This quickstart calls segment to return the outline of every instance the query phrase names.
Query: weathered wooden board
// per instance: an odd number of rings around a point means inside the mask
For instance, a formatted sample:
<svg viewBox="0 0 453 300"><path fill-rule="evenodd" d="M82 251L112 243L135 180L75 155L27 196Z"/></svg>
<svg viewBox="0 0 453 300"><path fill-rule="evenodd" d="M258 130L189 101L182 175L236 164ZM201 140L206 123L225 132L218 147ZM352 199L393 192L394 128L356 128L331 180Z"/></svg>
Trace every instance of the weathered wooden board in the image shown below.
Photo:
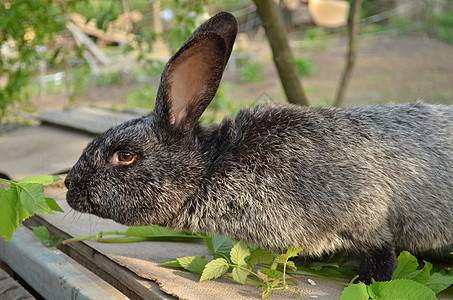
<svg viewBox="0 0 453 300"><path fill-rule="evenodd" d="M36 298L31 295L25 288L16 281L7 273L2 269L0 267L0 300L24 299L32 300Z"/></svg>
<svg viewBox="0 0 453 300"><path fill-rule="evenodd" d="M55 174L60 174L68 171L76 161L87 144L93 137L89 135L73 131L61 129L53 126L46 125L34 127L23 127L0 135L0 173L6 174L9 178L17 180L30 175Z"/></svg>
<svg viewBox="0 0 453 300"><path fill-rule="evenodd" d="M10 241L6 242L0 238L0 259L6 263L12 269L40 295L46 299L53 300L66 299L89 300L95 299L104 300L127 300L129 298L107 283L84 268L70 257L58 250L46 248L39 240L35 238L31 230L20 226ZM8 299L23 299L18 297L16 298L5 298ZM1 294L2 290L0 288L0 299L2 299Z"/></svg>
<svg viewBox="0 0 453 300"><path fill-rule="evenodd" d="M44 122L75 129L97 135L102 133L114 126L122 123L131 119L138 118L141 114L140 110L138 114L133 111L115 111L106 109L89 107L76 107L71 109L62 111L52 110L51 109L43 110L38 117Z"/></svg>

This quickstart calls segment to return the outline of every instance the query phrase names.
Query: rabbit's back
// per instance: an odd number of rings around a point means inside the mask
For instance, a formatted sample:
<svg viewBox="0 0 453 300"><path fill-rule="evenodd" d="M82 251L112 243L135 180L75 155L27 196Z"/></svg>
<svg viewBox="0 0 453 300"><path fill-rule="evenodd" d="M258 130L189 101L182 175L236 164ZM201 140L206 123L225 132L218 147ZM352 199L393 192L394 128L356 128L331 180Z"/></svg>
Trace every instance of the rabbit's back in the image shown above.
<svg viewBox="0 0 453 300"><path fill-rule="evenodd" d="M381 228L382 239L394 241L395 249L407 249L417 253L430 249L453 244L444 237L453 236L453 177L450 172L453 166L453 111L452 107L428 105L419 102L406 105L378 105L343 109L329 108L307 108L281 104L267 104L241 111L235 121L236 133L234 145L224 161L229 167L224 168L238 171L229 173L230 186L242 187L251 198L261 198L262 203L269 202L285 208L279 221L278 213L271 213L266 219L287 224L278 226L280 243L288 245L297 239L315 253L349 243L350 228L355 228L356 236L351 239L366 239L366 243L373 244L376 232ZM297 226L301 227L301 233L297 234ZM246 199L243 193L239 198ZM286 243L281 242L287 237Z"/></svg>
<svg viewBox="0 0 453 300"><path fill-rule="evenodd" d="M391 160L395 162L389 170L395 179L392 188L394 192L393 200L395 205L390 206L389 222L394 234L395 249L409 249L418 254L425 254L433 250L438 250L438 254L445 254L453 251L453 110L452 106L430 105L418 102L412 105L396 106L385 106L381 108L389 111L388 115L376 113L381 119L379 128L390 139L389 143L394 143L396 152ZM377 118L370 113L366 118Z"/></svg>

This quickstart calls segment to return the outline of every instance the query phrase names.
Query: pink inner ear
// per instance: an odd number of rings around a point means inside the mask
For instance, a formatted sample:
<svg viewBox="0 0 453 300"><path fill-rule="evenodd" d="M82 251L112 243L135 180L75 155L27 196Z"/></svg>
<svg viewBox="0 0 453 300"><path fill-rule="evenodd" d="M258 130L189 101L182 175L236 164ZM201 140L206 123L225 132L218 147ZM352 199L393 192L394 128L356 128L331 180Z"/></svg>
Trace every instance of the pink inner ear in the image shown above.
<svg viewBox="0 0 453 300"><path fill-rule="evenodd" d="M217 49L204 45L196 45L180 55L172 65L167 72L167 78L169 85L170 112L171 112L170 120L171 124L177 126L187 115L191 109L195 108L206 94L215 72L218 67L219 61L214 54Z"/></svg>

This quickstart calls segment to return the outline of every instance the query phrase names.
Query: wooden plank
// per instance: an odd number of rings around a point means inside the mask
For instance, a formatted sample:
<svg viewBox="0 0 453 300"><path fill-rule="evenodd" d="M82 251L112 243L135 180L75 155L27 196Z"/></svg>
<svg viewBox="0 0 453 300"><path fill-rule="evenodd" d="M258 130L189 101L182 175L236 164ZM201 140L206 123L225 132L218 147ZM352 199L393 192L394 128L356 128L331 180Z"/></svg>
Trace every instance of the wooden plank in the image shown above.
<svg viewBox="0 0 453 300"><path fill-rule="evenodd" d="M24 299L32 300L36 298L31 295L22 285L15 280L6 272L2 269L0 263L0 300Z"/></svg>
<svg viewBox="0 0 453 300"><path fill-rule="evenodd" d="M3 133L0 137L0 168L0 173L4 174L9 178L17 180L30 175L54 174L54 175L66 172L72 167L89 141L91 141L94 136L69 130L63 130L54 126L44 125L45 126L23 127Z"/></svg>
<svg viewBox="0 0 453 300"><path fill-rule="evenodd" d="M89 300L93 299L106 300L114 299L121 300L129 299L127 297L101 279L90 272L83 268L72 259L63 253L57 250L51 250L42 245L40 241L34 237L32 232L28 229L20 226L12 238L8 243L0 238L0 259L10 267L34 289L38 293L46 299L68 299L75 298L81 300Z"/></svg>
<svg viewBox="0 0 453 300"><path fill-rule="evenodd" d="M117 264L101 253L85 244L86 243L73 243L61 246L60 250L89 270L113 286L131 299L175 299L173 296L166 294L160 290L159 286L155 282L141 278L126 268ZM45 226L53 236L68 238L73 238L69 235L37 215L23 222L27 227L34 226Z"/></svg>
<svg viewBox="0 0 453 300"><path fill-rule="evenodd" d="M60 111L48 109L42 111L39 116L40 120L44 122L79 130L96 135L100 134L114 126L135 118L140 117L140 115L132 112L121 112L98 108L88 107L76 107L68 110Z"/></svg>

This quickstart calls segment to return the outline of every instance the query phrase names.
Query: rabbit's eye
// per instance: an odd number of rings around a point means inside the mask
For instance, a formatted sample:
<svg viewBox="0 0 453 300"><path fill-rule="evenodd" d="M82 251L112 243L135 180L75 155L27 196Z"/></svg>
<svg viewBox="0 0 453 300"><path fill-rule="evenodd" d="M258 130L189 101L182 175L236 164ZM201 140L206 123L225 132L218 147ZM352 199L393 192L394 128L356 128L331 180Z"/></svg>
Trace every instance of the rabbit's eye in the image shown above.
<svg viewBox="0 0 453 300"><path fill-rule="evenodd" d="M135 160L136 156L136 155L130 152L124 151L119 151L114 154L113 161L116 164L129 164L133 162Z"/></svg>

